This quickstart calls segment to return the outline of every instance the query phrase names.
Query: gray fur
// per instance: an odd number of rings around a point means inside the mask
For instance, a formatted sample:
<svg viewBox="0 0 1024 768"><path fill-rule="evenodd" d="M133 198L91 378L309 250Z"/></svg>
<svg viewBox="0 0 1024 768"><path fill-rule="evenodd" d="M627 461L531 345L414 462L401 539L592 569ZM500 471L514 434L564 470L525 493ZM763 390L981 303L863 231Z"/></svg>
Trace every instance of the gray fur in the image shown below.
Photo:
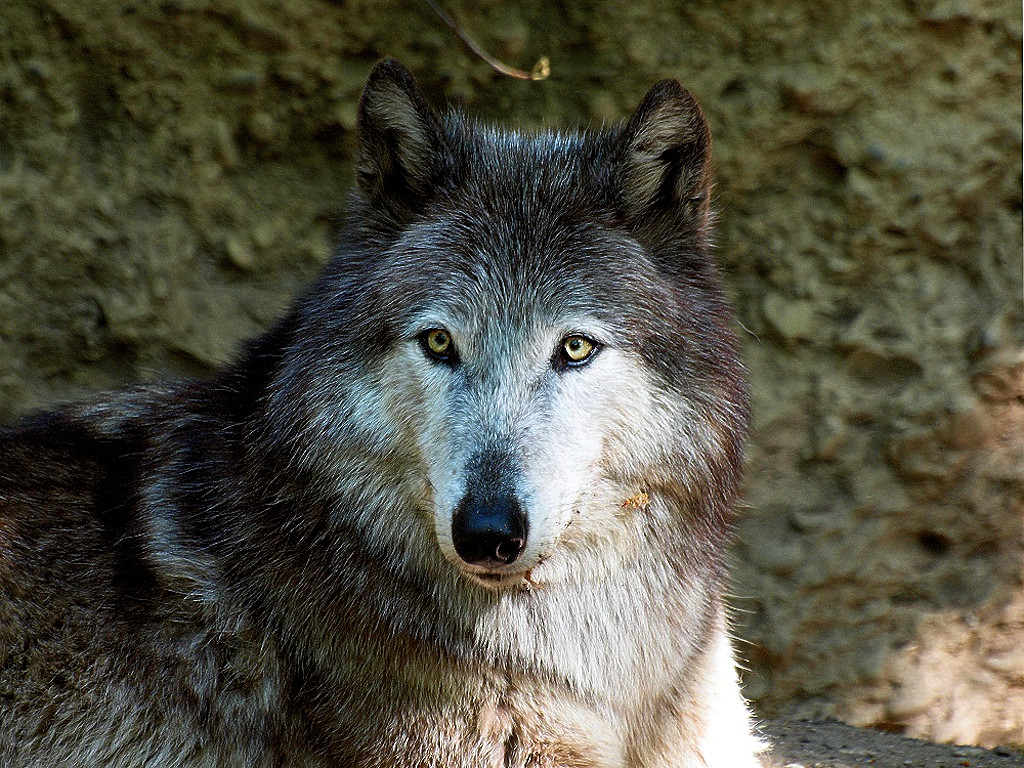
<svg viewBox="0 0 1024 768"><path fill-rule="evenodd" d="M630 768L754 768L759 748L738 689L720 596L747 417L746 394L727 310L708 251L708 130L696 102L674 81L656 85L627 125L604 132L525 135L486 128L456 114L437 118L402 65L386 60L373 71L361 101L358 183L335 255L323 276L280 322L215 379L142 389L39 416L0 432L0 764L7 766L355 766ZM472 515L520 509L528 525L522 550L512 562L467 562L453 544L453 511L473 497ZM594 341L596 352L581 364L563 356L562 344L575 334ZM455 352L442 360L423 346L431 327L450 333Z"/></svg>

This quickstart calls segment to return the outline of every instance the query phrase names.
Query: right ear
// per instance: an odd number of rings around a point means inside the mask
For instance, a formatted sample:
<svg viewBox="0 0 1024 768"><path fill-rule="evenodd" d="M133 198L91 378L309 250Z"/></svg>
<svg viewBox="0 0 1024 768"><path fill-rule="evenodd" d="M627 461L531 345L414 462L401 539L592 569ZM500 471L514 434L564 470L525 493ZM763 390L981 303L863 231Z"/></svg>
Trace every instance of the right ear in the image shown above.
<svg viewBox="0 0 1024 768"><path fill-rule="evenodd" d="M377 64L371 73L361 96L358 109L359 144L356 157L357 184L370 202L385 207L392 213L408 213L414 211L428 198L437 178L440 165L439 154L443 141L440 121L429 106L410 72L398 60L386 59Z"/></svg>
<svg viewBox="0 0 1024 768"><path fill-rule="evenodd" d="M654 86L645 97L623 130L620 140L621 163L619 170L619 180L622 199L628 213L635 221L642 222L659 214L681 215L690 218L690 224L700 227L706 224L710 184L709 168L711 137L707 122L694 97L675 80L664 80Z"/></svg>

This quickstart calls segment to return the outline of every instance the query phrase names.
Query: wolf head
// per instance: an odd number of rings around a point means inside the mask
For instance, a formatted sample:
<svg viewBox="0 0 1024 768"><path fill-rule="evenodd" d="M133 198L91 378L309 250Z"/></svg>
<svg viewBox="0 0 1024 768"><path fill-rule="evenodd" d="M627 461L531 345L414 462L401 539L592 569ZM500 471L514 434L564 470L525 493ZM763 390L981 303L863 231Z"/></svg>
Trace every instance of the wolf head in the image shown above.
<svg viewBox="0 0 1024 768"><path fill-rule="evenodd" d="M527 134L488 128L454 113L440 117L430 108L407 69L388 59L374 68L359 105L358 182L340 244L324 277L298 308L287 355L270 397L289 425L273 438L337 497L342 529L401 568L442 569L479 585L539 584L600 576L637 553L639 540L660 542L683 560L701 556L686 541L715 549L727 530L746 418L745 393L726 306L708 253L710 133L694 98L673 80L657 83L625 125L601 132Z"/></svg>

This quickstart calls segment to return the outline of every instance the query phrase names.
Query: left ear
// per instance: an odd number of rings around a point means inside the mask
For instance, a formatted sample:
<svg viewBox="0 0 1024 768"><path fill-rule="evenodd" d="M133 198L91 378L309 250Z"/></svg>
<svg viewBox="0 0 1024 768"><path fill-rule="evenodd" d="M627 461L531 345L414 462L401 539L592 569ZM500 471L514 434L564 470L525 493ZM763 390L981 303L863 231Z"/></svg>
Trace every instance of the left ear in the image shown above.
<svg viewBox="0 0 1024 768"><path fill-rule="evenodd" d="M697 217L695 224L700 225L707 214L710 185L709 167L711 143L710 128L695 98L675 80L662 80L650 90L624 128L619 139L619 190L626 214L635 221L653 214L662 213Z"/></svg>
<svg viewBox="0 0 1024 768"><path fill-rule="evenodd" d="M428 104L411 73L396 59L384 59L373 69L361 96L358 110L359 145L356 157L357 180L360 189L367 199L392 215L403 216L416 211L431 195L438 176L443 139L440 121Z"/></svg>

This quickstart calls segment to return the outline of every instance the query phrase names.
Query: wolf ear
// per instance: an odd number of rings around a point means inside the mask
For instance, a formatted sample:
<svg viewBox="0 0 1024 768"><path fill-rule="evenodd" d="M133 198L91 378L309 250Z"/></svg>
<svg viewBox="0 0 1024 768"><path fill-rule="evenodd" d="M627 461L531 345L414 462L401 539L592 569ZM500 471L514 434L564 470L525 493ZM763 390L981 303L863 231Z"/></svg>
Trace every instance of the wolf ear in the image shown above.
<svg viewBox="0 0 1024 768"><path fill-rule="evenodd" d="M650 214L666 213L698 218L695 224L700 227L706 215L710 188L709 169L711 138L707 122L694 97L675 80L662 80L649 91L624 129L619 140L619 191L628 216L636 221Z"/></svg>
<svg viewBox="0 0 1024 768"><path fill-rule="evenodd" d="M392 212L415 210L429 195L437 177L440 165L438 155L442 142L442 129L437 116L429 106L410 72L398 60L386 59L377 64L371 73L362 93L358 108L359 145L356 158L357 182L364 195L372 202L385 205Z"/></svg>

